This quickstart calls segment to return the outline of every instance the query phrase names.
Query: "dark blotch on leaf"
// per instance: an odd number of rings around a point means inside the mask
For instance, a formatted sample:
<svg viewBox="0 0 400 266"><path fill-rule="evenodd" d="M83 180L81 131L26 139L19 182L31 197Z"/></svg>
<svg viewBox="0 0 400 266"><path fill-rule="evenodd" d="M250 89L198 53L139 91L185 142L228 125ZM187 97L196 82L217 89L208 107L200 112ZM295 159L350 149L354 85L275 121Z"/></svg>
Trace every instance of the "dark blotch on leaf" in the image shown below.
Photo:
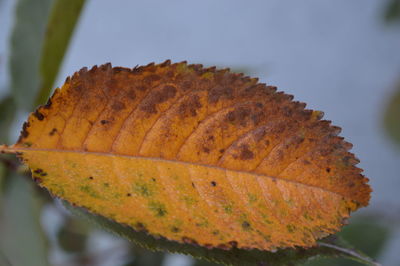
<svg viewBox="0 0 400 266"><path fill-rule="evenodd" d="M150 189L147 185L148 184L142 183L136 183L133 188L134 188L134 191L144 197L148 197L153 195L152 191Z"/></svg>
<svg viewBox="0 0 400 266"><path fill-rule="evenodd" d="M55 129L54 127L49 133L50 136L53 136L57 131L56 127Z"/></svg>
<svg viewBox="0 0 400 266"><path fill-rule="evenodd" d="M230 249L230 245L224 244L220 244L216 247L223 250L229 250Z"/></svg>
<svg viewBox="0 0 400 266"><path fill-rule="evenodd" d="M193 244L193 245L197 244L197 240L196 242L194 239L184 236L183 238L182 236L182 241L187 244Z"/></svg>
<svg viewBox="0 0 400 266"><path fill-rule="evenodd" d="M239 158L243 160L249 160L254 158L254 154L251 150L250 152L249 146L245 144L246 145L242 145L241 148L240 156Z"/></svg>
<svg viewBox="0 0 400 266"><path fill-rule="evenodd" d="M29 134L27 130L30 125L30 123L29 122L25 122L23 125L23 130L22 128L21 134L19 138L18 142L22 142L23 137L24 138L26 138L30 135Z"/></svg>
<svg viewBox="0 0 400 266"><path fill-rule="evenodd" d="M113 110L118 111L125 109L126 107L124 103L117 101L115 102L114 102L112 106L111 106Z"/></svg>
<svg viewBox="0 0 400 266"><path fill-rule="evenodd" d="M218 86L212 89L211 89L208 97L208 101L211 103L215 103L219 101L220 98L225 98L229 99L233 98L233 89L229 87L226 87Z"/></svg>
<svg viewBox="0 0 400 266"><path fill-rule="evenodd" d="M33 177L34 182L36 182L38 184L42 183L43 180L39 177Z"/></svg>
<svg viewBox="0 0 400 266"><path fill-rule="evenodd" d="M140 222L137 222L135 225L136 230L140 231L147 232L147 230L144 224Z"/></svg>
<svg viewBox="0 0 400 266"><path fill-rule="evenodd" d="M329 168L330 167L326 168L326 172L328 172L328 173L332 170Z"/></svg>
<svg viewBox="0 0 400 266"><path fill-rule="evenodd" d="M211 184L214 188L217 184L215 181L212 181Z"/></svg>
<svg viewBox="0 0 400 266"><path fill-rule="evenodd" d="M174 226L171 228L171 232L175 233L180 232L180 229L178 227Z"/></svg>
<svg viewBox="0 0 400 266"><path fill-rule="evenodd" d="M42 121L44 119L44 115L37 110L32 114L39 120Z"/></svg>
<svg viewBox="0 0 400 266"><path fill-rule="evenodd" d="M167 215L167 211L164 204L157 202L150 202L149 206L150 210L154 212L156 216L161 217L165 217L163 216Z"/></svg>
<svg viewBox="0 0 400 266"><path fill-rule="evenodd" d="M231 246L235 248L236 247L238 246L238 242L236 241L232 241L228 242Z"/></svg>
<svg viewBox="0 0 400 266"><path fill-rule="evenodd" d="M210 149L206 147L205 148L204 146L203 151L208 154L209 152L210 154Z"/></svg>
<svg viewBox="0 0 400 266"><path fill-rule="evenodd" d="M251 227L250 223L246 221L245 220L242 224L242 228L246 230L249 230Z"/></svg>
<svg viewBox="0 0 400 266"><path fill-rule="evenodd" d="M142 107L141 105L141 110L147 113L154 114L158 113L157 112L156 105L163 103L170 99L175 97L177 90L174 86L169 85L165 85L162 89L156 91L152 94L148 96L148 98L144 101Z"/></svg>
<svg viewBox="0 0 400 266"><path fill-rule="evenodd" d="M34 173L39 174L43 172L43 170L39 168L35 170L34 169Z"/></svg>

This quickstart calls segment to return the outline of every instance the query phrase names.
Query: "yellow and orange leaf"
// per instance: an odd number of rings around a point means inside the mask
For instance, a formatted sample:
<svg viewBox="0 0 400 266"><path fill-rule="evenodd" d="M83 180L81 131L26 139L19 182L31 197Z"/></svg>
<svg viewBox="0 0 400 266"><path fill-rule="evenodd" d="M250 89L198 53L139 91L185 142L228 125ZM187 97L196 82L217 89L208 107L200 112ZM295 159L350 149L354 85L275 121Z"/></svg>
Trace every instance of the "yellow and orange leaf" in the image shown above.
<svg viewBox="0 0 400 266"><path fill-rule="evenodd" d="M47 104L30 115L16 144L9 147L0 146L2 152L17 153L32 170L33 178L54 195L137 230L146 230L149 234L184 243L195 243L204 247L228 249L232 247L266 250L296 246L309 247L316 244L316 240L338 231L350 213L359 207L368 205L371 190L357 165L358 161L349 151L351 145L338 136L340 129L321 119L323 113L304 109L306 104L292 101L292 96L276 91L275 87L258 83L256 79L222 70L183 63L172 64L167 61L159 65L152 64L132 69L113 67L108 64L88 70L84 68L66 80L61 89L57 89Z"/></svg>

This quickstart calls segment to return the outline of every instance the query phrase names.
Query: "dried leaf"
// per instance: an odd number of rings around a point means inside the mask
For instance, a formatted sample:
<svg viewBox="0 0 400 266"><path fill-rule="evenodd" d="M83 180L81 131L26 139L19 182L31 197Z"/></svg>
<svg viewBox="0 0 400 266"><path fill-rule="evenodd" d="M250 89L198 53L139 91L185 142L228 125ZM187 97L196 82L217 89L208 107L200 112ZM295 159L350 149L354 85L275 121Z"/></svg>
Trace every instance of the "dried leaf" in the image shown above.
<svg viewBox="0 0 400 266"><path fill-rule="evenodd" d="M19 141L11 147L2 146L0 150L18 154L32 170L33 178L53 194L70 202L138 230L144 230L154 236L161 236L177 242L195 244L208 248L228 249L232 248L270 250L295 246L308 247L316 245L316 240L338 231L350 213L359 207L368 205L371 190L356 164L358 160L349 151L351 145L338 136L339 128L330 125L329 121L320 120L323 113L304 109L305 104L292 101L292 96L276 91L275 87L257 83L257 79L231 73L227 70L204 69L201 65L171 64L167 61L161 64L129 69L105 65L88 70L84 68L66 80L62 88L56 90L49 102L32 113L25 124Z"/></svg>

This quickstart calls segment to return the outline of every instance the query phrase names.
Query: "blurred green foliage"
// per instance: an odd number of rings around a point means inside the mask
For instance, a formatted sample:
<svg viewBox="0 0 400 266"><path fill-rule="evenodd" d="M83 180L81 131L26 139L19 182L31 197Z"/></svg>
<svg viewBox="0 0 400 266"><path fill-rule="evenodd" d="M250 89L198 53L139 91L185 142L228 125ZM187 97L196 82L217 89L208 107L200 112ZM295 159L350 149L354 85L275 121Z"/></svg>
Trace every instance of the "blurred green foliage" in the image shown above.
<svg viewBox="0 0 400 266"><path fill-rule="evenodd" d="M388 22L392 22L399 21L400 19L400 0L390 0L386 7L384 16L386 21Z"/></svg>
<svg viewBox="0 0 400 266"><path fill-rule="evenodd" d="M10 54L9 63L11 78L11 88L14 99L19 109L29 111L33 109L35 100L41 83L39 66L44 37L49 14L53 0L19 0L16 5L15 16L15 22L11 37Z"/></svg>
<svg viewBox="0 0 400 266"><path fill-rule="evenodd" d="M387 132L392 139L400 145L400 82L397 87L399 87L397 89L389 100L387 108L385 112L384 123Z"/></svg>
<svg viewBox="0 0 400 266"><path fill-rule="evenodd" d="M123 266L157 266L162 265L165 256L163 252L153 252L136 245L132 245L131 253L131 257L130 260Z"/></svg>
<svg viewBox="0 0 400 266"><path fill-rule="evenodd" d="M16 111L16 106L15 106L13 98L12 99L11 95L0 100L0 142L3 143L7 143L8 141L9 129L11 126L12 122L13 122Z"/></svg>
<svg viewBox="0 0 400 266"><path fill-rule="evenodd" d="M1 216L0 239L0 250L2 250L4 256L12 265L19 266L27 265L32 266L44 266L49 265L47 260L48 254L48 248L45 236L44 236L40 222L40 211L41 205L40 198L36 196L35 188L29 177L19 175L11 172L7 186L7 190L4 195L3 206L3 212Z"/></svg>
<svg viewBox="0 0 400 266"><path fill-rule="evenodd" d="M61 248L65 251L71 253L80 253L84 251L86 246L87 238L90 231L89 225L81 220L71 217L67 217L64 222L64 225L60 229L57 234L58 242Z"/></svg>
<svg viewBox="0 0 400 266"><path fill-rule="evenodd" d="M50 93L58 73L63 59L70 41L73 32L85 2L85 0L57 0L52 7L51 13L46 30L40 63L40 71L42 79L41 81L40 90L36 99L36 105L44 104L50 95Z"/></svg>

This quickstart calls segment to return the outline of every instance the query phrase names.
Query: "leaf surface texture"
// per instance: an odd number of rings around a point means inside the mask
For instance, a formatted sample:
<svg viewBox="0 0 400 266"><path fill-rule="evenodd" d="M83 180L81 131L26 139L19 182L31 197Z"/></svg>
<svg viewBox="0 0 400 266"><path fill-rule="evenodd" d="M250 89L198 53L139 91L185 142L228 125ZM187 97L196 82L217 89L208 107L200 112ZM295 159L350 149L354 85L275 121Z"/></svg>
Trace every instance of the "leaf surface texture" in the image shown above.
<svg viewBox="0 0 400 266"><path fill-rule="evenodd" d="M167 61L159 65L152 64L132 69L113 67L108 64L88 70L84 68L66 80L61 89L57 89L49 102L32 113L25 124L18 143L10 147L2 147L5 152L17 152L32 170L34 179L53 194L70 202L138 230L144 230L153 235L184 243L196 244L210 248L228 249L232 247L266 250L296 246L309 247L315 245L316 240L338 231L351 211L368 204L371 190L366 179L355 165L359 161L348 151L352 146L337 135L340 129L321 119L323 113L305 109L305 104L293 101L292 96L276 91L275 87L258 83L257 79L221 70L183 63L172 64Z"/></svg>

